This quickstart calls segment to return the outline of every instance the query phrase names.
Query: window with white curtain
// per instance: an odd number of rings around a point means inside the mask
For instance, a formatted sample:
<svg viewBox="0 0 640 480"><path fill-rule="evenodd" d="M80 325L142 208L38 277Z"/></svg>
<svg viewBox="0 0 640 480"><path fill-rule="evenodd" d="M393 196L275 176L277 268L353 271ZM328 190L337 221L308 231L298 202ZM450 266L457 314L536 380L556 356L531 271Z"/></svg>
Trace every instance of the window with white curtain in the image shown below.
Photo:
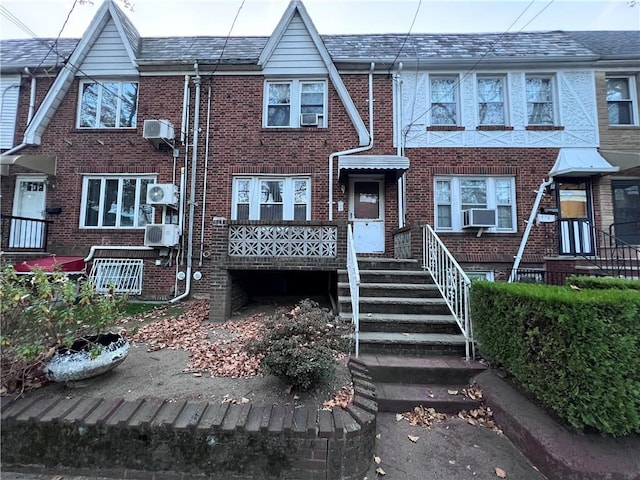
<svg viewBox="0 0 640 480"><path fill-rule="evenodd" d="M270 80L265 82L265 92L264 127L297 128L301 126L300 118L302 114L316 114L318 118L318 127L326 127L327 109L327 83L323 80Z"/></svg>
<svg viewBox="0 0 640 480"><path fill-rule="evenodd" d="M506 125L505 90L505 76L477 76L477 83L478 119L478 125Z"/></svg>
<svg viewBox="0 0 640 480"><path fill-rule="evenodd" d="M458 87L459 79L457 75L453 76L430 76L430 121L431 125L457 125L459 120L458 115Z"/></svg>
<svg viewBox="0 0 640 480"><path fill-rule="evenodd" d="M528 125L554 125L554 103L553 78L550 76L526 75L526 82L527 120Z"/></svg>
<svg viewBox="0 0 640 480"><path fill-rule="evenodd" d="M310 179L306 177L290 176L285 177L258 176L254 177L238 177L234 178L233 186L232 219L237 220L290 220L303 221L310 220L311 216Z"/></svg>
<svg viewBox="0 0 640 480"><path fill-rule="evenodd" d="M496 210L497 226L486 230L493 232L509 233L516 231L515 179L511 177L475 177L443 176L435 178L435 225L437 231L462 231L462 211L475 208Z"/></svg>

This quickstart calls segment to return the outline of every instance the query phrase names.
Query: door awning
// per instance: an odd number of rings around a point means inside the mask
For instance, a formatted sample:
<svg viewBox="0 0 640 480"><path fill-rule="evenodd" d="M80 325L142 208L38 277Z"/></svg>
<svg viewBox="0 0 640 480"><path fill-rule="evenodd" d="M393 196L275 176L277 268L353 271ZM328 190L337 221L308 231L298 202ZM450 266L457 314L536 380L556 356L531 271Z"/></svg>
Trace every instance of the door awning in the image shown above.
<svg viewBox="0 0 640 480"><path fill-rule="evenodd" d="M31 170L44 173L48 175L56 175L56 156L48 155L29 155L26 154L22 155L0 155L0 165L5 166L16 165L24 167Z"/></svg>
<svg viewBox="0 0 640 480"><path fill-rule="evenodd" d="M346 155L338 157L338 164L339 178L340 182L345 182L349 172L360 173L387 172L394 173L397 179L409 168L410 164L409 158L403 156L391 155Z"/></svg>
<svg viewBox="0 0 640 480"><path fill-rule="evenodd" d="M620 171L628 170L632 168L640 168L640 152L606 150L601 150L600 152L605 159L612 165L616 167L619 167Z"/></svg>
<svg viewBox="0 0 640 480"><path fill-rule="evenodd" d="M618 172L619 168L613 166L606 161L595 148L561 148L556 161L553 167L549 173L550 177L569 176L587 176L601 174L609 174Z"/></svg>

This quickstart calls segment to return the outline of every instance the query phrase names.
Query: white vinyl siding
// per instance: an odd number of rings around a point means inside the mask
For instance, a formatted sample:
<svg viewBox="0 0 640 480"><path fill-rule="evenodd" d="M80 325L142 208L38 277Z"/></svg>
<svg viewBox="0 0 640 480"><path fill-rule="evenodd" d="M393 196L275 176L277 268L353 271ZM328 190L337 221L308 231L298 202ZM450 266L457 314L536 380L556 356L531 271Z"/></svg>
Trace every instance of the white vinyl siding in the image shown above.
<svg viewBox="0 0 640 480"><path fill-rule="evenodd" d="M21 78L20 75L2 75L0 78L0 93L1 97L0 112L0 149L8 149L14 146L14 142L18 105Z"/></svg>
<svg viewBox="0 0 640 480"><path fill-rule="evenodd" d="M306 177L276 177L267 176L263 177L238 177L234 179L233 186L232 220L259 220L274 221L287 220L306 221L311 219L311 200L310 179Z"/></svg>
<svg viewBox="0 0 640 480"><path fill-rule="evenodd" d="M118 32L114 21L111 18L98 37L80 66L77 76L103 76L107 75L112 76L137 76L138 72L129 55L121 37Z"/></svg>

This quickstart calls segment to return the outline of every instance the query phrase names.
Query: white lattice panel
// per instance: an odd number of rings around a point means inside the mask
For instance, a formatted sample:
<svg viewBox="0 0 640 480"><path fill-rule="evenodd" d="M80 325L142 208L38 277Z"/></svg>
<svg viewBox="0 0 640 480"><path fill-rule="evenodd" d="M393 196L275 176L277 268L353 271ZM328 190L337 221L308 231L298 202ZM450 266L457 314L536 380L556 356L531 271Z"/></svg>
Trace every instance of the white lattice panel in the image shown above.
<svg viewBox="0 0 640 480"><path fill-rule="evenodd" d="M337 228L332 226L270 225L232 225L229 230L229 242L228 251L230 256L312 257L335 257L337 249Z"/></svg>

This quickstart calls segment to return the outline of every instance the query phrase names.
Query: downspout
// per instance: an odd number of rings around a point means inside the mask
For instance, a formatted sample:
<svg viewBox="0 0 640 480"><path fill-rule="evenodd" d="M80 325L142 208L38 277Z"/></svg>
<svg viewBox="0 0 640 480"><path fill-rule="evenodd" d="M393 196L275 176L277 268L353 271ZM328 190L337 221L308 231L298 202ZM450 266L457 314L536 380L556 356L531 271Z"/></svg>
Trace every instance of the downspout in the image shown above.
<svg viewBox="0 0 640 480"><path fill-rule="evenodd" d="M189 97L189 83L190 77L187 75L185 75L184 83L182 119L181 125L180 136L180 141L183 146L185 145L185 141L187 137L188 121ZM174 159L173 168L173 184L177 183L176 182L177 166L177 161L178 157L174 154L173 161ZM188 154L188 147L185 148L185 156L189 155ZM182 202L182 196L181 198L181 204Z"/></svg>
<svg viewBox="0 0 640 480"><path fill-rule="evenodd" d="M543 180L541 183L539 189L535 192L537 193L528 222L527 222L523 236L509 277L508 282L511 283L515 280L517 270L522 259L525 247L537 214L540 203L546 187L553 183L553 177L550 176L548 180Z"/></svg>
<svg viewBox="0 0 640 480"><path fill-rule="evenodd" d="M373 132L373 72L376 64L373 61L370 66L369 75L369 137L369 145L336 152L330 154L328 162L328 197L329 195L328 203L329 211L328 220L333 222L333 164L336 157L343 155L348 155L365 151L370 150L373 146L374 137Z"/></svg>
<svg viewBox="0 0 640 480"><path fill-rule="evenodd" d="M195 192L197 176L196 173L198 148L199 126L201 83L201 79L197 62L194 65L195 74L194 83L196 88L195 92L194 107L194 116L192 156L191 173L189 216L189 229L187 241L188 246L187 251L187 263L185 291L180 295L170 300L170 303L175 303L185 298L190 294L191 284L193 246L193 226L195 214L195 209L196 201Z"/></svg>
<svg viewBox="0 0 640 480"><path fill-rule="evenodd" d="M131 251L149 251L154 249L152 247L144 246L125 246L103 245L94 245L90 247L90 251L87 257L84 258L84 262L87 263L92 261L96 251L99 250L117 250L124 251L122 250Z"/></svg>
<svg viewBox="0 0 640 480"><path fill-rule="evenodd" d="M27 122L27 126L31 123L35 110L36 84L36 79L34 75L25 66L25 73L32 76L31 77L30 95L29 102L29 106ZM23 141L24 142L6 151L1 154L3 156L8 155L12 155L22 150L29 145Z"/></svg>
<svg viewBox="0 0 640 480"><path fill-rule="evenodd" d="M401 61L398 66L398 70L396 74L397 87L396 92L396 108L395 117L397 120L396 137L397 153L398 157L403 155L402 136L402 114L403 110L402 105L402 80L400 76L404 64ZM397 181L398 203L398 228L402 228L405 224L406 198L405 190L406 186L406 172L404 172Z"/></svg>
<svg viewBox="0 0 640 480"><path fill-rule="evenodd" d="M199 260L198 266L202 268L203 262L203 256L205 232L206 201L207 191L208 164L209 156L210 134L211 103L211 83L209 83L208 88L207 119L205 149L205 156L204 173L203 184L202 205L201 230Z"/></svg>

